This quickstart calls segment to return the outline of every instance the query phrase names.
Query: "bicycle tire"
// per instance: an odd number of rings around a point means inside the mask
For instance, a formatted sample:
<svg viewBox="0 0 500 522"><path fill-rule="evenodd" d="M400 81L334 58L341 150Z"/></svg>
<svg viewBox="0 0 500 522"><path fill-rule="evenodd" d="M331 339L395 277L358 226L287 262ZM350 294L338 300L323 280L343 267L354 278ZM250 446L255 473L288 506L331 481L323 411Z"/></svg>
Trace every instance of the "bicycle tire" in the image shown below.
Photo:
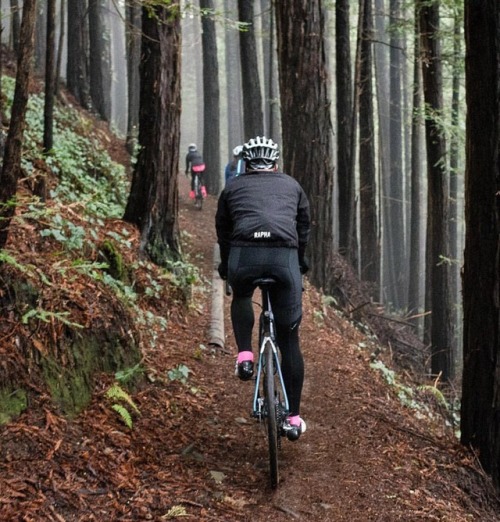
<svg viewBox="0 0 500 522"><path fill-rule="evenodd" d="M198 175L196 175L195 178L194 182L195 200L195 206L198 210L202 210L203 202L203 197L201 191L201 184L200 179Z"/></svg>
<svg viewBox="0 0 500 522"><path fill-rule="evenodd" d="M274 489L278 486L279 479L278 458L278 440L277 411L275 383L274 364L272 347L267 343L265 349L265 369L264 390L267 432L268 439L269 459L269 466L271 487Z"/></svg>

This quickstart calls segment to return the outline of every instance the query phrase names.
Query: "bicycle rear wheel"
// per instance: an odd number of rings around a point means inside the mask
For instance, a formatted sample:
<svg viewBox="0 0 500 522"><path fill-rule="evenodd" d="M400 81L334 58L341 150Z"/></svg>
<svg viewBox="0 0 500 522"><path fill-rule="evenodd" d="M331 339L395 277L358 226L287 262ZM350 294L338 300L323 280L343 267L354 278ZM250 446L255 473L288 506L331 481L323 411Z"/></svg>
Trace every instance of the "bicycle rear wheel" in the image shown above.
<svg viewBox="0 0 500 522"><path fill-rule="evenodd" d="M198 174L197 176L196 174L194 182L195 202L195 206L198 210L202 210L203 202L203 197L201 189L201 181Z"/></svg>
<svg viewBox="0 0 500 522"><path fill-rule="evenodd" d="M270 476L271 486L274 490L277 486L279 481L278 456L278 445L277 406L275 384L274 364L272 348L268 342L265 349L265 373L264 386L265 408L266 413L265 417L267 428L269 455Z"/></svg>

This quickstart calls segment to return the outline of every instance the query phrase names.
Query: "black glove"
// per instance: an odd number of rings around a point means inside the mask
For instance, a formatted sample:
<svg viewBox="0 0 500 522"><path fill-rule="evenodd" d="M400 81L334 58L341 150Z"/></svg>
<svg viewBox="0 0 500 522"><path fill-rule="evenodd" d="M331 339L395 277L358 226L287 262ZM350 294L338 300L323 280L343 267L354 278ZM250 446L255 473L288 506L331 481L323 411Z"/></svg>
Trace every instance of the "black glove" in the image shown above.
<svg viewBox="0 0 500 522"><path fill-rule="evenodd" d="M306 256L303 256L302 259L299 259L299 266L301 274L303 275L307 273L310 267L309 266L309 261Z"/></svg>
<svg viewBox="0 0 500 522"><path fill-rule="evenodd" d="M298 254L299 266L301 274L303 275L307 273L310 267L309 266L309 261L306 255L305 254L305 245L300 244L302 245L299 245Z"/></svg>
<svg viewBox="0 0 500 522"><path fill-rule="evenodd" d="M221 279L226 280L227 278L228 267L226 263L222 263L222 261L218 266L218 272L221 278Z"/></svg>

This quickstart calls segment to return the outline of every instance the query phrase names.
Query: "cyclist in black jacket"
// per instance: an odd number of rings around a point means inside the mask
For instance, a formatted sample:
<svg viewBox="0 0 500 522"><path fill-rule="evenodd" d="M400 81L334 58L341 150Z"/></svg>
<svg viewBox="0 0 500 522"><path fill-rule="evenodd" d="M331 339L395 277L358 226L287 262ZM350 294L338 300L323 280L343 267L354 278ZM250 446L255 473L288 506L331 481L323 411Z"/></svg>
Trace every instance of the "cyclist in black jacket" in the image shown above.
<svg viewBox="0 0 500 522"><path fill-rule="evenodd" d="M194 186L194 182L195 174L198 174L200 181L201 185L201 189L203 197L206 197L206 190L204 182L204 174L205 166L203 158L201 154L197 149L197 145L193 143L188 146L188 152L186 156L186 162L185 175L188 176L189 171L191 174L191 190L189 196L191 199L195 199Z"/></svg>
<svg viewBox="0 0 500 522"><path fill-rule="evenodd" d="M253 364L254 356L251 344L254 319L252 296L255 289L253 282L260 277L271 277L279 282L271 288L271 298L276 324L277 342L282 354L282 371L290 405L290 415L288 421L293 429L297 429L297 437L307 429L305 423L300 417L300 404L304 374L304 365L299 343L299 327L302 315L302 275L308 270L305 252L310 232L310 216L308 199L296 179L277 171L278 145L266 137L256 137L244 145L242 154L246 164L246 173L229 180L219 198L216 216L216 228L221 257L219 272L223 279L228 279L233 291L233 299L231 305L231 317L238 350L236 371L241 380L249 380L253 375Z"/></svg>

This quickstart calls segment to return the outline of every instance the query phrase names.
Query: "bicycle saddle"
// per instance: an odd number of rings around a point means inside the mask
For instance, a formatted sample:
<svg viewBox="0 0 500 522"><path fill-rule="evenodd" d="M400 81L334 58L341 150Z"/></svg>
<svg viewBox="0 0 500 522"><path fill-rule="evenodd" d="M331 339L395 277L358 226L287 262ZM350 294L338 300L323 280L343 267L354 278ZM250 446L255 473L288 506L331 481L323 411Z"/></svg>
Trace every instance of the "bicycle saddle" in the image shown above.
<svg viewBox="0 0 500 522"><path fill-rule="evenodd" d="M259 287L266 286L270 286L277 283L277 280L273 278L269 277L265 277L263 278L259 278L255 280L254 279L254 284Z"/></svg>

